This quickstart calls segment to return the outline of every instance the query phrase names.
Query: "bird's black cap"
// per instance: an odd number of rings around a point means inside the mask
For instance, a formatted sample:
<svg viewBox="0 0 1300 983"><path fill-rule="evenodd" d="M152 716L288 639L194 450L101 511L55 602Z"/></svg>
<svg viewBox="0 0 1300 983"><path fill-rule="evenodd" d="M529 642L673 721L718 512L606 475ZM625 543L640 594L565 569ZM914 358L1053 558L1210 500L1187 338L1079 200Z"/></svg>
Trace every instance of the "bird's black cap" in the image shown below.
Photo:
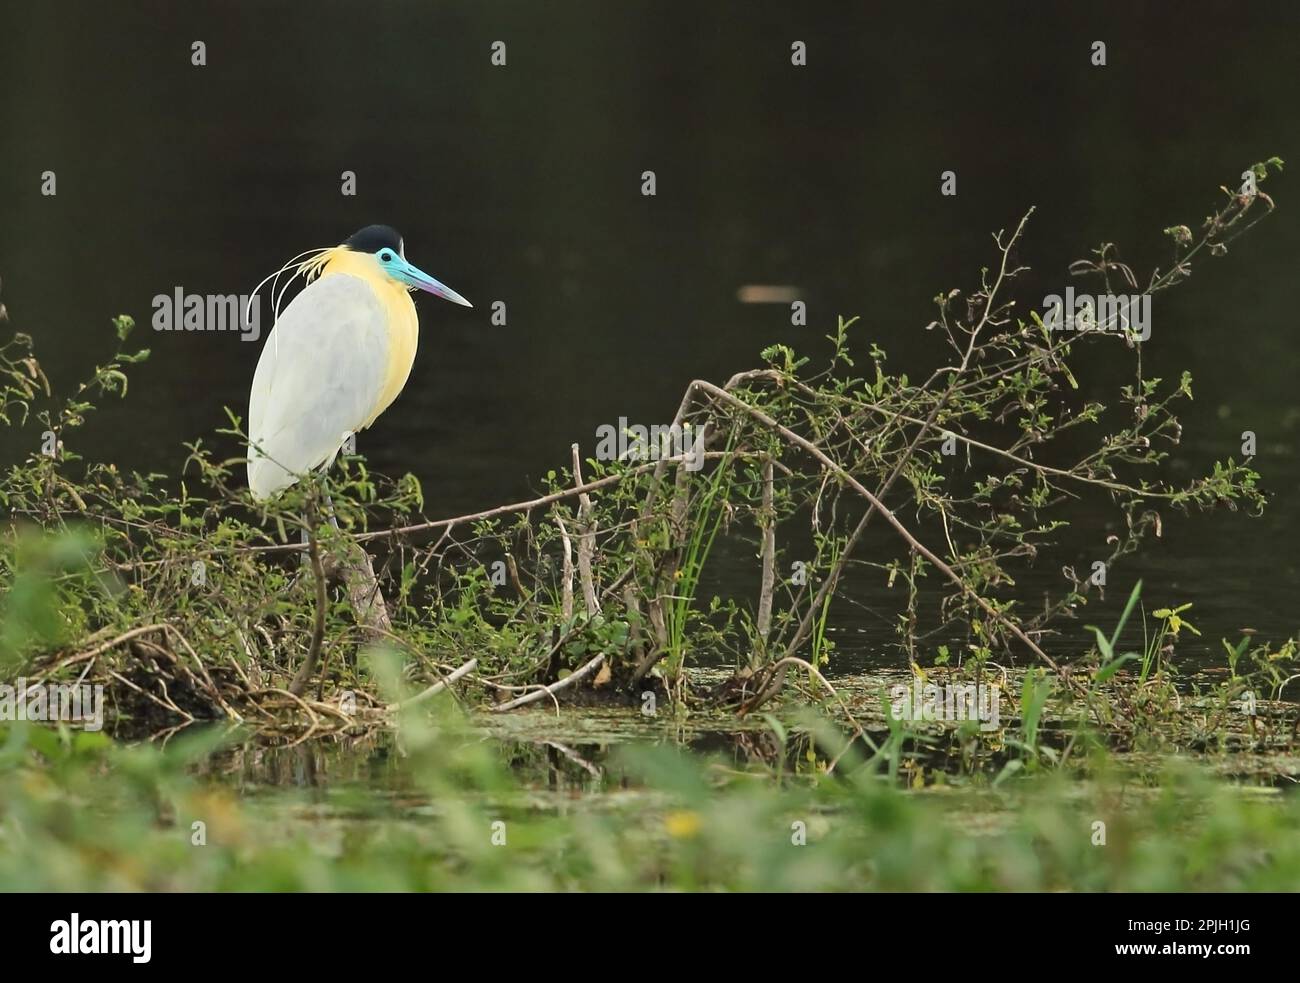
<svg viewBox="0 0 1300 983"><path fill-rule="evenodd" d="M356 252L374 253L385 247L391 248L400 255L404 254L402 237L392 226L375 224L367 226L352 235L343 245Z"/></svg>

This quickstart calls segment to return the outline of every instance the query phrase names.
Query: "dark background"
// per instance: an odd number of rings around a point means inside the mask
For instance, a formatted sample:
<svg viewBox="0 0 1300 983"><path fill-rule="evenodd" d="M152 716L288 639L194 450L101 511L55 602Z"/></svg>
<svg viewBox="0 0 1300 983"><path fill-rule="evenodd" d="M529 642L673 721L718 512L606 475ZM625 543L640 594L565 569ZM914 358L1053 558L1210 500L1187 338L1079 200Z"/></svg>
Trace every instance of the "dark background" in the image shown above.
<svg viewBox="0 0 1300 983"><path fill-rule="evenodd" d="M67 390L112 348L110 315L132 313L154 358L133 373L131 394L76 437L81 452L175 473L186 441L223 425L223 404L243 413L259 347L230 334L153 333L150 299L161 292L244 293L299 250L340 241L362 224L390 221L405 234L408 258L476 303L472 312L420 295L421 348L405 394L358 443L377 469L420 476L433 516L525 498L548 468L564 466L573 440L592 453L596 426L619 420L667 423L691 377L727 378L776 340L819 354L838 314L863 316L854 337L884 345L896 369L933 364L932 296L972 285L994 255L990 234L1038 206L1021 256L1035 268L1027 298L1064 287L1067 263L1108 239L1141 274L1169 259L1165 225L1197 225L1247 165L1275 154L1297 165L1300 3L885 4L651 3L2 3L0 13L0 276L13 327L30 333L56 386ZM1282 203L1278 213L1157 305L1146 364L1155 376L1192 370L1196 387L1173 477L1240 453L1240 431L1254 429L1272 507L1261 520L1216 513L1183 534L1176 523L1142 560L1114 573L1107 606L1119 608L1135 575L1146 576L1150 605L1195 601L1201 653L1218 661L1218 637L1249 625L1275 637L1294 632L1300 487L1294 286L1300 238L1291 172L1264 186ZM787 307L738 304L736 289L746 283L794 284L809 304L809 327L791 328ZM1085 395L1109 398L1117 379L1101 361L1080 376ZM845 606L841 629L888 632L888 623ZM939 174L957 171L958 196L940 197ZM40 196L41 171L57 172L58 197ZM790 65L791 41L808 43L808 67ZM640 196L640 173L657 172L658 196ZM357 197L340 195L341 171L358 173ZM1060 586L1059 564L1035 571L1043 586ZM490 325L491 301L508 304L508 325ZM490 44L507 42L508 66L491 66ZM207 43L207 67L190 65L192 41ZM1092 41L1106 41L1108 65L1090 65Z"/></svg>

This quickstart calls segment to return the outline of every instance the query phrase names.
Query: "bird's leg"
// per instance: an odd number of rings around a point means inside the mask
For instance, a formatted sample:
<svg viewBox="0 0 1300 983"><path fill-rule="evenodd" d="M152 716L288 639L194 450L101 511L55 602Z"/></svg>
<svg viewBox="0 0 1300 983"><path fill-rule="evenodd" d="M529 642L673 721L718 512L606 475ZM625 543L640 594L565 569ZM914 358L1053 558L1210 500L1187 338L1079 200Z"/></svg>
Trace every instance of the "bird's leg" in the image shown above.
<svg viewBox="0 0 1300 983"><path fill-rule="evenodd" d="M295 696L301 695L314 672L321 653L324 638L326 621L327 589L326 578L314 525L316 517L315 502L310 502L307 511L305 533L308 537L307 559L314 575L316 600L313 631L308 652L302 664L288 686L288 692Z"/></svg>
<svg viewBox="0 0 1300 983"><path fill-rule="evenodd" d="M331 498L327 490L324 490L323 492L327 513L331 524L336 531L340 528L338 524Z"/></svg>

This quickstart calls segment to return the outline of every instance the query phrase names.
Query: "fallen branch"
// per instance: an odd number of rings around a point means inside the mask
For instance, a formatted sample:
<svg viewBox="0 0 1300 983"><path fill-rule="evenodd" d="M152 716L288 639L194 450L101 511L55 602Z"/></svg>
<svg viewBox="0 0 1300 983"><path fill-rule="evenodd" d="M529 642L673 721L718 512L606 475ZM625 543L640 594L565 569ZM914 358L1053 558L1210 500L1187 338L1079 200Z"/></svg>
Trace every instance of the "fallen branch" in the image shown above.
<svg viewBox="0 0 1300 983"><path fill-rule="evenodd" d="M392 711L397 711L420 703L442 691L476 669L478 665L478 659L474 657L445 677L418 694L400 702L388 705L387 710Z"/></svg>
<svg viewBox="0 0 1300 983"><path fill-rule="evenodd" d="M605 659L603 652L563 679L530 693L505 703L491 707L492 712L502 712L535 702L546 696L552 696L584 678L597 668Z"/></svg>

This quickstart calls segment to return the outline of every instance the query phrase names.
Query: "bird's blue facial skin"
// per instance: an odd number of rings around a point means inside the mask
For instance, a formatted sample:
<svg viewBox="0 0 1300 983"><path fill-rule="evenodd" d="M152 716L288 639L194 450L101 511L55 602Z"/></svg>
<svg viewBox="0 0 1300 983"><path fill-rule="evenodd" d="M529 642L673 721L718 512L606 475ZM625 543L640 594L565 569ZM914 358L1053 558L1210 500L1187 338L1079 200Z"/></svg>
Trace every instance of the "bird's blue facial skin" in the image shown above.
<svg viewBox="0 0 1300 983"><path fill-rule="evenodd" d="M423 290L437 296L463 306L472 307L470 303L457 293L409 263L393 249L385 247L374 253L376 260L387 275L409 287Z"/></svg>

